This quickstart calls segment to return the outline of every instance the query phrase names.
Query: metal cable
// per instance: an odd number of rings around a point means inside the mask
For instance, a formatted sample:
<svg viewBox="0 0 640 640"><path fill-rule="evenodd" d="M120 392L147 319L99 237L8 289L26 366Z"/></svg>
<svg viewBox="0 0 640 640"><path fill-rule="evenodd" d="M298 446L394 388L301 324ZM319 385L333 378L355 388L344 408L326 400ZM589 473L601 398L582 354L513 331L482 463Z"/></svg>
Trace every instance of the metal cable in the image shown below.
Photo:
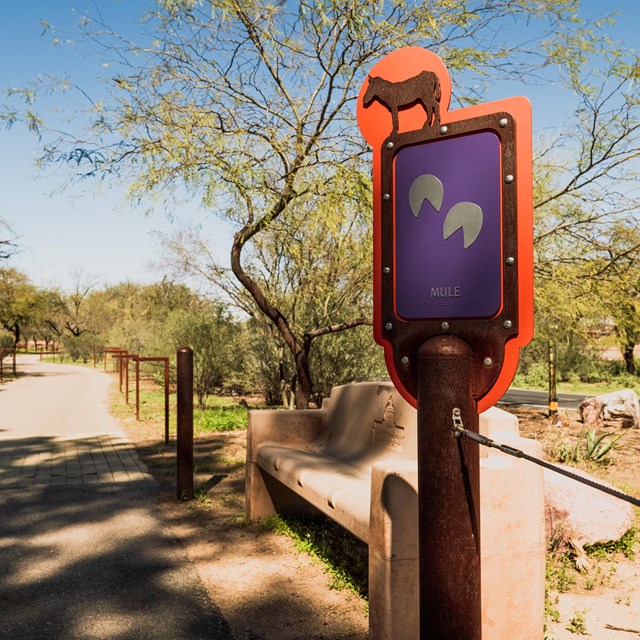
<svg viewBox="0 0 640 640"><path fill-rule="evenodd" d="M527 454L521 450L509 446L504 444L497 443L489 438L478 433L465 429L459 422L454 420L454 436L459 437L462 435L466 436L484 446L497 449L502 452L517 458L523 459L570 478L574 480L634 505L640 508L640 500L615 489L608 487L572 472Z"/></svg>

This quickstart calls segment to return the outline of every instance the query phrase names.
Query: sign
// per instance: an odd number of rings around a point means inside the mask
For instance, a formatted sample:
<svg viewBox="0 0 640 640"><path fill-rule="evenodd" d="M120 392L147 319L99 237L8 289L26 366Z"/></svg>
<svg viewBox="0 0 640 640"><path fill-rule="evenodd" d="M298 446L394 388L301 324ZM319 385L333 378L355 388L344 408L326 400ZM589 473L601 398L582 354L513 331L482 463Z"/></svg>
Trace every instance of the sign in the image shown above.
<svg viewBox="0 0 640 640"><path fill-rule="evenodd" d="M452 318L492 317L500 311L502 300L500 189L500 139L492 132L484 131L466 136L437 140L402 148L394 159L394 211L395 303L397 316L405 320Z"/></svg>
<svg viewBox="0 0 640 640"><path fill-rule="evenodd" d="M415 46L390 53L371 70L360 91L357 109L359 127L373 150L374 240L374 337L384 348L389 373L402 395L416 406L416 353L425 340L440 334L454 334L469 343L477 357L472 391L481 412L494 404L508 388L517 367L519 349L530 341L533 331L533 299L531 109L528 100L520 97L449 111L451 80L443 63L435 54Z"/></svg>

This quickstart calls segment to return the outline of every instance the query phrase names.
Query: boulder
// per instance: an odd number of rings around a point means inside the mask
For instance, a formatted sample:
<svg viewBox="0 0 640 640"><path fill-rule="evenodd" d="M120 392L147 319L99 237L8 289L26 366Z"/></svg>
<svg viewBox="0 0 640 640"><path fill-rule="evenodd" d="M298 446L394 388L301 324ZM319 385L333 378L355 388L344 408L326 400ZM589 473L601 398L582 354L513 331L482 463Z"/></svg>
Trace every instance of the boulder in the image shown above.
<svg viewBox="0 0 640 640"><path fill-rule="evenodd" d="M636 392L630 388L619 391L585 398L579 407L580 415L586 427L600 428L604 426L605 422L618 419L628 426L634 426L640 428L640 405Z"/></svg>
<svg viewBox="0 0 640 640"><path fill-rule="evenodd" d="M576 565L581 570L588 570L588 563L584 550L584 545L618 540L633 526L634 514L632 505L615 497L545 468L544 473L545 499L545 520L547 541L574 548L577 554ZM580 470L568 467L563 467L571 472L611 488L611 485Z"/></svg>

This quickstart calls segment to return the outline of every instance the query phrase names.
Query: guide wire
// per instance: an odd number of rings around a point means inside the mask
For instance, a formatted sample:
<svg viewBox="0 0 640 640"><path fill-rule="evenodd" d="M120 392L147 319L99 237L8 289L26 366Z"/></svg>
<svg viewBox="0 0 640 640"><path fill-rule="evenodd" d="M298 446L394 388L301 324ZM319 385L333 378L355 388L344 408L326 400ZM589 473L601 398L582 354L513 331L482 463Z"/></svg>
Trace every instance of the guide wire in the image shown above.
<svg viewBox="0 0 640 640"><path fill-rule="evenodd" d="M460 410L454 407L452 416L453 430L454 437L458 437L465 436L477 442L481 445L490 448L494 448L508 455L518 458L523 459L570 478L574 480L634 505L640 508L640 500L615 489L608 487L572 472L564 468L556 466L538 458L527 454L521 450L504 444L498 443L483 435L467 429L463 426Z"/></svg>

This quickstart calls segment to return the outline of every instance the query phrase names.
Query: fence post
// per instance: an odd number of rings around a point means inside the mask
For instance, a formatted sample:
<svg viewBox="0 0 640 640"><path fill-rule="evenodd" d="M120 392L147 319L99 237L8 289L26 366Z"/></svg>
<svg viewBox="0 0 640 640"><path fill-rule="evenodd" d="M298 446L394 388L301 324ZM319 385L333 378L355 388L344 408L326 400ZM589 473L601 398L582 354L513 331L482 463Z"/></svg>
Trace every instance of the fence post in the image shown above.
<svg viewBox="0 0 640 640"><path fill-rule="evenodd" d="M164 359L164 372L165 414L165 444L169 444L169 382L170 384L169 375L169 359L168 357Z"/></svg>
<svg viewBox="0 0 640 640"><path fill-rule="evenodd" d="M135 369L136 387L136 391L135 395L136 399L136 420L140 421L140 357L139 355L135 357L136 368Z"/></svg>
<svg viewBox="0 0 640 640"><path fill-rule="evenodd" d="M186 346L177 351L177 499L182 500L190 500L194 498L193 477L193 351Z"/></svg>
<svg viewBox="0 0 640 640"><path fill-rule="evenodd" d="M125 402L128 406L129 402L129 359L131 355L127 354L124 359L125 359L125 368L126 366L125 373Z"/></svg>

